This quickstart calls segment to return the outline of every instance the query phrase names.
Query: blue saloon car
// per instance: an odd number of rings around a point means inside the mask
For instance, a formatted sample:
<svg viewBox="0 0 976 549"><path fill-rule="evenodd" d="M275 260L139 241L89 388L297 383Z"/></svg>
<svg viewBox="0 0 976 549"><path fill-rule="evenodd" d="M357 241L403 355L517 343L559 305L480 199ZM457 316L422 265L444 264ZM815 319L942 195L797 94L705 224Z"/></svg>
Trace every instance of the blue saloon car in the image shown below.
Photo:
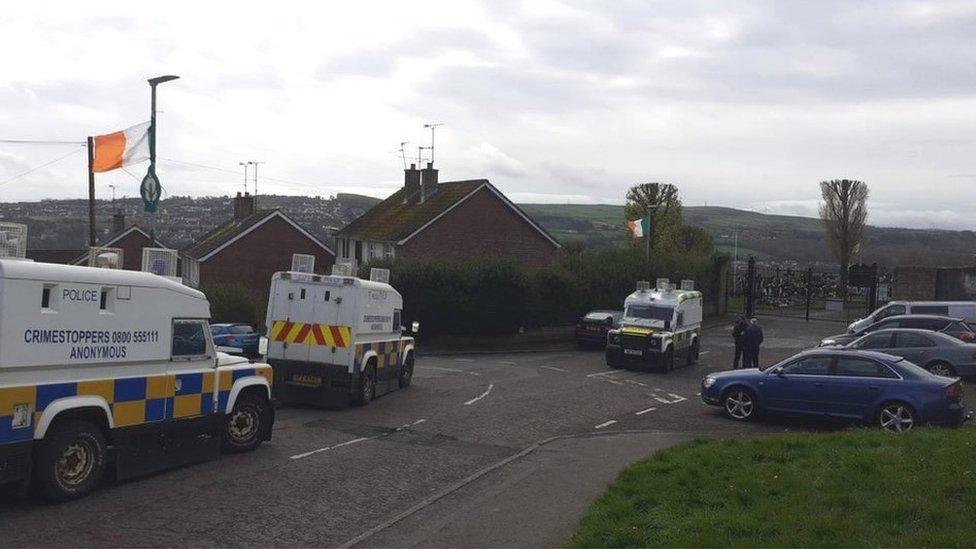
<svg viewBox="0 0 976 549"><path fill-rule="evenodd" d="M761 414L818 417L877 424L885 430L901 432L922 424L957 425L969 417L962 399L962 386L959 379L938 376L902 358L878 352L854 350L816 349L802 352L767 369L741 369L709 374L701 382L701 397L705 403L722 407L730 418L742 421L752 420Z"/></svg>
<svg viewBox="0 0 976 549"><path fill-rule="evenodd" d="M211 324L211 331L215 346L238 349L241 354L247 356L258 356L258 352L260 336L249 324L237 323L219 323L217 324Z"/></svg>

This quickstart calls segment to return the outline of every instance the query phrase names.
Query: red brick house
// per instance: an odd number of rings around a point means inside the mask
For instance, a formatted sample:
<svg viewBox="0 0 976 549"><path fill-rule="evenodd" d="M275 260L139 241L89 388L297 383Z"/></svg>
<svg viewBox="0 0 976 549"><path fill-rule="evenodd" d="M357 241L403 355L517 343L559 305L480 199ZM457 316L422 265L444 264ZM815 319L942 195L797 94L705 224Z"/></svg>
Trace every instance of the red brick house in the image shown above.
<svg viewBox="0 0 976 549"><path fill-rule="evenodd" d="M118 248L122 250L122 268L128 270L134 270L138 271L142 269L142 256L143 248L168 248L157 239L153 239L147 231L137 225L132 225L127 228L116 232L116 234L107 240L99 243L99 247ZM75 265L88 265L89 256L88 251L83 251L69 263ZM124 217L115 216L116 230L124 221Z"/></svg>
<svg viewBox="0 0 976 549"><path fill-rule="evenodd" d="M364 262L379 259L407 258L438 259L460 259L480 257L504 257L532 267L541 267L551 264L556 258L560 246L556 240L486 179L444 182L438 182L438 172L430 163L420 171L413 165L405 171L405 186L336 233L339 261Z"/></svg>
<svg viewBox="0 0 976 549"><path fill-rule="evenodd" d="M194 286L221 283L240 283L249 288L255 297L263 304L267 298L271 278L274 272L291 270L293 254L307 254L315 257L315 273L330 273L335 260L335 254L332 249L279 210L255 210L253 196L239 193L234 199L234 217L202 237L181 253L182 275L185 283Z"/></svg>

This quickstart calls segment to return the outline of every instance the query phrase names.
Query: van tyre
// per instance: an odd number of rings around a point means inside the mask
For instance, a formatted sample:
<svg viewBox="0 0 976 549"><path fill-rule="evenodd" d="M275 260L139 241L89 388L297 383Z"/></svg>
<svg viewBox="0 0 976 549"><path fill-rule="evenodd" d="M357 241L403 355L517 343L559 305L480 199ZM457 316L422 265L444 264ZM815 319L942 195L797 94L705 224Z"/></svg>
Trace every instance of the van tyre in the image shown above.
<svg viewBox="0 0 976 549"><path fill-rule="evenodd" d="M375 365L372 360L361 374L360 379L359 390L355 396L354 400L356 405L363 406L369 403L375 398L376 388L376 370Z"/></svg>
<svg viewBox="0 0 976 549"><path fill-rule="evenodd" d="M398 377L398 383L400 388L406 388L410 386L414 369L414 355L411 351L407 356L400 370Z"/></svg>
<svg viewBox="0 0 976 549"><path fill-rule="evenodd" d="M699 350L700 352L699 344L699 340L696 338L692 343L688 353L687 361L687 365L691 366L697 362L699 358Z"/></svg>
<svg viewBox="0 0 976 549"><path fill-rule="evenodd" d="M97 487L105 471L107 447L104 434L100 428L91 422L83 420L68 420L54 424L39 445L33 470L33 475L38 494L45 500L51 502L62 502L80 498L87 495Z"/></svg>
<svg viewBox="0 0 976 549"><path fill-rule="evenodd" d="M670 346L667 350L661 357L661 363L658 368L659 373L667 373L673 370L675 357L674 354L674 347Z"/></svg>
<svg viewBox="0 0 976 549"><path fill-rule="evenodd" d="M226 416L222 437L221 446L223 451L229 453L237 453L251 451L261 444L263 439L262 434L270 427L271 417L271 408L267 398L254 392L248 392L240 395L236 401L231 413Z"/></svg>

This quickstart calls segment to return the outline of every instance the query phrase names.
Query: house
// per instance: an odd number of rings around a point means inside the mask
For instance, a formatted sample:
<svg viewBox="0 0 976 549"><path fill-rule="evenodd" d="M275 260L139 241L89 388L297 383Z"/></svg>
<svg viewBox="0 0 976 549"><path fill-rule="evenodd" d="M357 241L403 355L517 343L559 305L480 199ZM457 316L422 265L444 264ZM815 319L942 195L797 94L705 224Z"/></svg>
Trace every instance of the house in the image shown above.
<svg viewBox="0 0 976 549"><path fill-rule="evenodd" d="M335 254L332 249L279 210L255 210L255 196L239 193L233 198L234 217L206 234L181 253L183 281L192 286L226 283L241 283L251 290L252 295L262 303L266 302L271 279L274 272L291 270L293 254L307 254L315 257L315 273L330 273L335 260Z"/></svg>
<svg viewBox="0 0 976 549"><path fill-rule="evenodd" d="M438 182L438 171L429 163L419 171L413 163L404 173L404 187L337 232L337 250L340 261L356 263L397 258L421 259L460 259L482 257L500 257L512 259L526 266L539 267L551 264L556 258L560 246L556 240L486 179L444 182Z"/></svg>

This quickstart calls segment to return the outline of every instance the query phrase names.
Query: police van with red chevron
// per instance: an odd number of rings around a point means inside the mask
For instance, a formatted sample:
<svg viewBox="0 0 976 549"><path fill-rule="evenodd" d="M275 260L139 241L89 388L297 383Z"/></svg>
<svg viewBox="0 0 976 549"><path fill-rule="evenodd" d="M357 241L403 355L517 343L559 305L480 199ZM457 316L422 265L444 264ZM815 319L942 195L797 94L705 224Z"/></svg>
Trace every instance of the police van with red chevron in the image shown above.
<svg viewBox="0 0 976 549"><path fill-rule="evenodd" d="M25 489L32 485L46 499L58 501L82 497L95 488L106 473L124 479L220 455L220 451L248 451L270 438L274 414L270 402L271 367L216 352L209 331L210 306L204 294L168 276L120 269L122 250L92 248L88 263L103 268L37 263L23 259L0 258L0 483L21 482ZM175 267L176 253L170 249L166 258Z"/></svg>
<svg viewBox="0 0 976 549"><path fill-rule="evenodd" d="M350 401L359 405L367 404L376 396L410 385L414 368L414 337L405 336L401 323L402 297L389 283L389 270L372 268L370 280L364 280L352 275L352 265L336 264L331 275L312 274L311 264L302 264L303 271L294 270L300 262L295 258L292 271L276 273L272 278L266 322L268 335L266 358L276 371L275 396L283 403L323 404ZM419 326L414 322L411 332L416 332Z"/></svg>

